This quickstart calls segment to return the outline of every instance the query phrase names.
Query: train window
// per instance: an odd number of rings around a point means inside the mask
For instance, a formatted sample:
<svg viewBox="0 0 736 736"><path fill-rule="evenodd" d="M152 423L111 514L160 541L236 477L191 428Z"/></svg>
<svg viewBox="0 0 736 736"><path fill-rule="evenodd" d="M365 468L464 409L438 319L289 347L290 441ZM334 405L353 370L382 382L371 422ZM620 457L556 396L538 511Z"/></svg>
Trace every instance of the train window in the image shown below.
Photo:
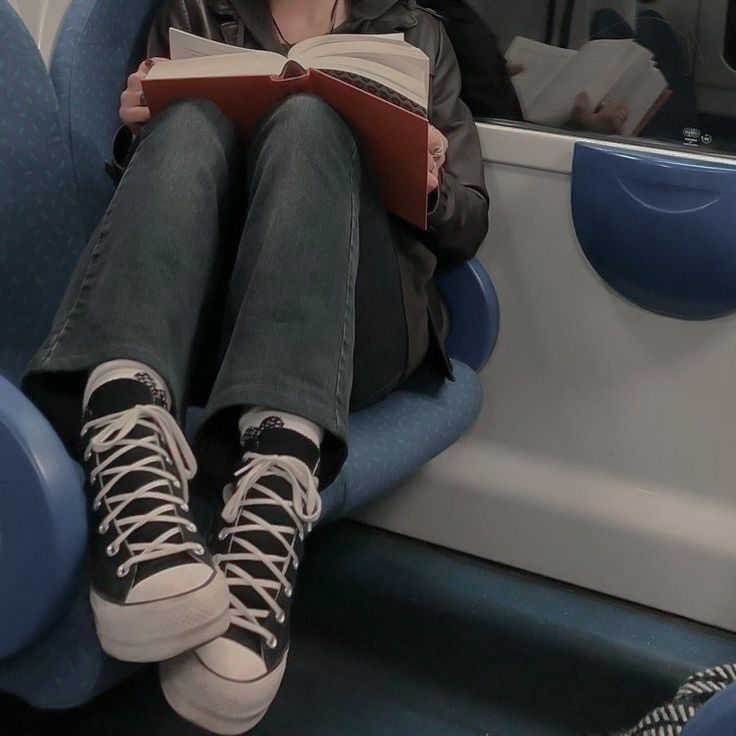
<svg viewBox="0 0 736 736"><path fill-rule="evenodd" d="M463 79L462 96L477 119L504 121L526 126L596 135L634 137L664 145L698 146L705 151L736 153L736 0L667 0L418 0L443 18L457 56Z"/></svg>
<svg viewBox="0 0 736 736"><path fill-rule="evenodd" d="M729 0L728 14L727 18L724 51L724 57L732 69L736 70L736 0Z"/></svg>

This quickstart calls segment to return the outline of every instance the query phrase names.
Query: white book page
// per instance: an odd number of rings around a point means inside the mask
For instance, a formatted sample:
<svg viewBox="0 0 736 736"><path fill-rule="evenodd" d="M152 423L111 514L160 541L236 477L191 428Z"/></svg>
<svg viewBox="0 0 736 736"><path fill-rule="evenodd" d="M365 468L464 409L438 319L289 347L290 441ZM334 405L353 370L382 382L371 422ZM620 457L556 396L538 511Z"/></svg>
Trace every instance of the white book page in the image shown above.
<svg viewBox="0 0 736 736"><path fill-rule="evenodd" d="M575 103L576 96L581 92L586 92L594 109L604 100L626 66L633 47L638 46L632 40L599 40L587 43L578 51L574 57L535 99L528 112L531 121L553 126L561 126L569 122Z"/></svg>
<svg viewBox="0 0 736 736"><path fill-rule="evenodd" d="M668 88L668 83L659 69L651 65L648 71L639 82L634 93L627 100L627 106L629 110L629 116L622 131L623 135L632 136L654 104Z"/></svg>
<svg viewBox="0 0 736 736"><path fill-rule="evenodd" d="M394 45L386 45L377 49L376 44L369 42L340 41L336 43L326 44L313 47L296 55L290 53L290 58L294 58L305 66L312 66L319 65L320 60L325 57L345 56L354 59L366 59L392 67L414 75L418 78L423 78L429 74L429 59L422 51L408 44Z"/></svg>
<svg viewBox="0 0 736 736"><path fill-rule="evenodd" d="M577 53L573 50L553 46L522 37L516 37L506 52L506 58L509 63L521 64L525 67L525 71L514 76L512 80L523 111L526 112L543 89L552 79Z"/></svg>
<svg viewBox="0 0 736 736"><path fill-rule="evenodd" d="M404 41L403 34L336 34L306 40L296 45L289 54L289 58L293 59L305 67L348 72L368 78L396 91L425 108L428 106L430 75L429 59L424 52Z"/></svg>
<svg viewBox="0 0 736 736"><path fill-rule="evenodd" d="M361 43L368 42L372 43L374 47L380 46L385 47L392 45L396 45L400 46L407 45L404 39L404 34L400 33L394 33L390 34L329 34L306 39L294 45L289 54L290 58L295 58L300 55L308 53L313 47L320 46L325 46L337 43L352 42L357 42Z"/></svg>
<svg viewBox="0 0 736 736"><path fill-rule="evenodd" d="M404 56L383 54L379 58L370 52L362 53L358 52L346 54L327 54L309 57L309 67L325 68L324 59L329 58L340 58L353 60L357 62L366 61L374 62L401 72L418 80L429 80L429 60L425 57L424 59L408 58Z"/></svg>
<svg viewBox="0 0 736 736"><path fill-rule="evenodd" d="M207 56L242 53L249 50L214 41L174 28L169 28L169 37L171 60L177 60Z"/></svg>
<svg viewBox="0 0 736 736"><path fill-rule="evenodd" d="M289 59L302 60L318 59L323 56L350 56L354 58L372 59L379 62L383 59L404 59L415 63L419 69L423 69L430 62L426 54L420 49L407 43L398 43L376 45L373 41L365 40L364 36L364 40L352 41L336 40L331 43L312 46L305 51L301 51L297 54L292 51L289 55Z"/></svg>
<svg viewBox="0 0 736 736"><path fill-rule="evenodd" d="M319 68L330 70L347 72L367 78L392 89L424 108L428 107L428 92L427 81L420 80L379 63L365 60L354 61L347 57L341 56L339 57L326 57L320 60Z"/></svg>
<svg viewBox="0 0 736 736"><path fill-rule="evenodd" d="M295 45L288 56L305 68L314 67L348 72L366 77L395 90L423 107L428 105L430 71L428 57L419 49L407 43L402 33L392 34L333 34L307 39ZM193 78L274 75L281 73L287 57L273 52L240 48L210 40L170 27L170 46L173 63L161 63L154 66L149 74L150 79Z"/></svg>
<svg viewBox="0 0 736 736"><path fill-rule="evenodd" d="M279 54L265 51L252 51L246 54L226 54L215 56L197 57L157 63L152 68L148 74L146 79L180 79L277 75L281 73L285 63L285 58Z"/></svg>
<svg viewBox="0 0 736 736"><path fill-rule="evenodd" d="M620 72L619 78L609 90L604 101L628 106L629 102L637 92L643 80L647 79L651 68L654 64L652 52L638 45L627 61L626 65Z"/></svg>

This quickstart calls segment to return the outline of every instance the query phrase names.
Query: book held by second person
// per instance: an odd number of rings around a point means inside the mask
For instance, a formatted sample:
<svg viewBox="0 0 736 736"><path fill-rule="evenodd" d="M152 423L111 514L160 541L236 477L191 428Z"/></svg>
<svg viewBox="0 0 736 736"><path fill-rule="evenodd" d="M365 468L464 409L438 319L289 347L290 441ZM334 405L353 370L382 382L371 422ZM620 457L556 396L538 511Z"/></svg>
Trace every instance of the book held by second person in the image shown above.
<svg viewBox="0 0 736 736"><path fill-rule="evenodd" d="M578 93L583 92L587 94L594 109L604 102L626 105L629 113L622 130L622 135L637 136L671 95L666 79L655 63L651 52L631 39L619 40L594 40L583 45L578 51L553 46L518 36L507 50L506 59L511 63L523 66L524 71L514 76L513 81L526 121L558 127L569 122Z"/></svg>

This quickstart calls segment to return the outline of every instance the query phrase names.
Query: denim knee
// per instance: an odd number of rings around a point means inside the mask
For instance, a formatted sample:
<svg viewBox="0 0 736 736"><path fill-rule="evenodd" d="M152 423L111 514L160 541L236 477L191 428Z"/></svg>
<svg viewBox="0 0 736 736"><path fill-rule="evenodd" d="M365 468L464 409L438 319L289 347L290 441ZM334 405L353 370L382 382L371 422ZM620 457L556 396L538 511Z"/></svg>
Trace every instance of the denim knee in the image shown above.
<svg viewBox="0 0 736 736"><path fill-rule="evenodd" d="M213 159L219 162L229 162L238 151L238 136L235 126L215 104L209 101L200 99L187 99L172 104L150 122L143 130L141 137L141 148L150 148L153 143L171 159L172 163L180 166L188 162L204 163Z"/></svg>
<svg viewBox="0 0 736 736"><path fill-rule="evenodd" d="M283 136L292 145L305 146L323 145L327 142L338 143L348 148L351 153L355 150L356 146L352 132L341 116L321 98L311 94L299 93L288 97L264 119L261 127L267 127L270 135Z"/></svg>

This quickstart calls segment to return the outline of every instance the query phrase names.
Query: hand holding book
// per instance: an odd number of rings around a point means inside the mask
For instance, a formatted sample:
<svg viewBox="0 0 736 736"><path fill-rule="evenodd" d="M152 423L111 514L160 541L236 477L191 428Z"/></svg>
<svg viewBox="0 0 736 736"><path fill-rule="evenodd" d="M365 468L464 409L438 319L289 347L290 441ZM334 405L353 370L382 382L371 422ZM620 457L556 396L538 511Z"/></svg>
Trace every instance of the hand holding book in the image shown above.
<svg viewBox="0 0 736 736"><path fill-rule="evenodd" d="M608 135L617 135L621 133L629 117L629 110L627 106L613 102L605 102L594 108L587 93L583 91L577 95L572 117L573 121L585 130Z"/></svg>
<svg viewBox="0 0 736 736"><path fill-rule="evenodd" d="M560 48L517 36L506 53L509 71L526 120L555 127L562 126L572 121L590 130L603 133L619 133L632 136L639 135L652 117L671 96L667 81L655 61L651 52L631 39L595 40L586 43L578 50Z"/></svg>
<svg viewBox="0 0 736 736"><path fill-rule="evenodd" d="M439 187L441 176L441 170L444 165L448 148L448 142L446 137L438 130L434 126L430 126L428 141L428 167L427 194L431 194Z"/></svg>
<svg viewBox="0 0 736 736"><path fill-rule="evenodd" d="M119 115L122 122L136 134L141 131L139 130L151 120L151 113L144 96L143 89L143 81L147 76L154 64L160 61L167 61L167 59L159 58L149 58L141 63L138 69L128 77L126 90L122 93Z"/></svg>
<svg viewBox="0 0 736 736"><path fill-rule="evenodd" d="M193 97L211 100L234 122L245 140L249 138L264 115L288 95L300 93L317 95L326 101L350 125L363 154L376 174L382 196L389 211L422 229L426 229L428 187L438 187L440 167L444 161L445 150L433 156L431 150L444 147L438 138L430 147L427 113L431 80L428 57L419 49L404 41L400 34L336 34L308 39L295 45L286 56L272 52L228 46L171 28L170 35L171 61L154 67L141 81L152 114L156 115L173 102Z"/></svg>

